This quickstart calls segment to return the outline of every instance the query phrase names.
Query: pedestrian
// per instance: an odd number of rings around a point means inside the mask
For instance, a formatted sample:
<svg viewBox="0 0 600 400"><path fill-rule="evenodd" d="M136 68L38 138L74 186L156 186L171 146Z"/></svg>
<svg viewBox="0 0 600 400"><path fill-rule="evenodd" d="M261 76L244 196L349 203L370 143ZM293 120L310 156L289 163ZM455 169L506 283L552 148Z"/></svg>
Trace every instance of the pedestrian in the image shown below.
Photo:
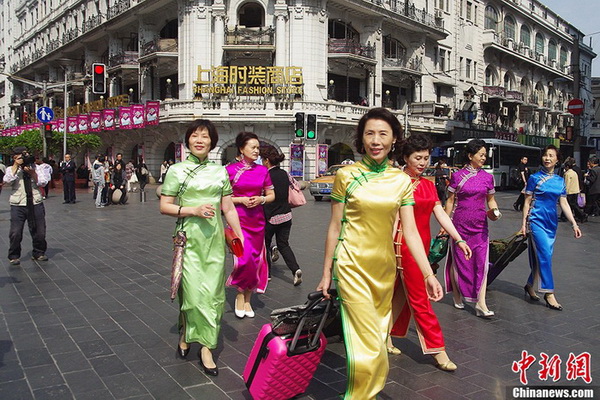
<svg viewBox="0 0 600 400"><path fill-rule="evenodd" d="M472 257L468 260L455 240L450 240L445 272L446 292L452 292L455 308L464 309L462 298L469 302L475 302L476 316L484 318L491 318L495 313L489 310L486 304L486 292L489 252L488 227L487 217L494 221L501 217L494 195L495 191L493 176L482 169L487 157L487 149L485 141L478 139L472 139L466 146L466 150L468 165L453 174L448 188L449 194L445 209L447 214L452 216L452 220L460 236L465 240L472 251ZM488 208L486 213L486 203Z"/></svg>
<svg viewBox="0 0 600 400"><path fill-rule="evenodd" d="M517 185L521 187L521 191L516 201L513 205L513 208L517 211L521 211L523 207L524 200L525 194L525 188L528 179L530 175L530 170L528 166L528 157L523 156L520 161L519 165L517 168Z"/></svg>
<svg viewBox="0 0 600 400"><path fill-rule="evenodd" d="M275 236L277 248L291 272L293 277L293 285L296 286L302 284L302 271L299 266L289 242L289 238L292 225L292 212L290 207L288 198L290 185L290 177L286 171L280 168L280 163L284 160L285 155L279 152L273 147L269 147L261 150L261 156L263 165L268 168L270 178L274 188L275 198L273 202L264 205L265 221L265 244L266 246L269 277L271 276L272 262L271 257L272 253L271 244L273 236Z"/></svg>
<svg viewBox="0 0 600 400"><path fill-rule="evenodd" d="M445 371L453 371L457 369L456 364L450 360L445 350L444 340L441 327L429 300L421 270L408 248L407 244L403 241L401 247L401 267L396 279L392 308L393 312L391 335L398 337L406 337L411 319L414 319L419 340L424 354L430 354L434 359L437 367ZM410 177L413 190L414 202L414 212L416 224L425 254L429 253L431 236L430 222L432 213L443 228L442 234L448 232L454 239L467 260L471 257L471 250L459 234L441 205L435 185L427 179L422 179L421 175L428 165L432 147L432 141L425 135L416 133L412 135L401 144L400 163L404 165L404 170ZM400 351L393 346L390 339L388 343L388 353L400 355Z"/></svg>
<svg viewBox="0 0 600 400"><path fill-rule="evenodd" d="M122 153L117 153L116 156L114 164L121 164L123 170L125 170L126 164L124 160L123 161L123 157Z"/></svg>
<svg viewBox="0 0 600 400"><path fill-rule="evenodd" d="M126 200L127 193L126 188L126 174L123 168L123 163L119 163L115 163L113 172L111 175L111 187L109 198L114 204L125 204ZM115 203L113 197L113 193L117 190L119 190L121 194L117 202Z"/></svg>
<svg viewBox="0 0 600 400"><path fill-rule="evenodd" d="M65 154L63 162L60 165L60 171L62 175L63 184L64 200L63 204L73 204L76 202L75 185L75 176L76 166L75 162L71 158L71 154Z"/></svg>
<svg viewBox="0 0 600 400"><path fill-rule="evenodd" d="M41 161L37 156L36 159L36 164L37 168L43 169L50 177L52 173L52 168L50 164L48 163L48 159L46 158L41 159ZM45 186L41 187L42 195L42 199L45 200L48 196L51 183L50 180Z"/></svg>
<svg viewBox="0 0 600 400"><path fill-rule="evenodd" d="M445 159L441 158L436 164L435 169L435 185L439 200L444 207L447 197L447 187L451 174L450 170L447 165Z"/></svg>
<svg viewBox="0 0 600 400"><path fill-rule="evenodd" d="M267 167L255 163L259 156L259 140L256 134L249 132L242 132L237 135L235 142L241 161L226 166L233 192L232 200L236 207L244 237L244 255L239 258L234 256L234 269L227 281L228 286L236 287L238 291L234 307L235 315L239 318L248 317L252 319L255 315L251 305L251 296L253 292L264 293L266 289L268 280L268 265L266 257L265 234L265 218L263 207L266 203L272 202L275 198L273 187Z"/></svg>
<svg viewBox="0 0 600 400"><path fill-rule="evenodd" d="M348 383L344 399L372 400L384 388L389 370L389 362L386 350L386 342L391 316L392 298L396 273L396 259L393 242L398 215L402 225L403 238L417 262L430 300L439 301L443 295L441 286L434 276L422 246L414 219L411 181L407 174L393 167L389 157L395 158L396 144L402 137L402 128L396 116L384 108L372 108L359 121L354 140L358 153L363 154L362 160L337 170L331 196L331 214L325 247L323 274L317 289L329 297L328 290L335 279L340 302L344 341L346 349Z"/></svg>
<svg viewBox="0 0 600 400"><path fill-rule="evenodd" d="M557 148L550 144L543 149L541 161L543 167L530 177L527 183L521 230L520 234L529 234L529 262L531 271L524 289L530 300L540 301L535 289L543 293L547 308L562 311L563 307L557 301L554 294L554 284L552 270L552 259L558 223L556 206L558 201L563 212L572 226L575 238L580 238L582 233L574 218L567 200L567 192L564 179L555 173L555 167L560 161L560 154Z"/></svg>
<svg viewBox="0 0 600 400"><path fill-rule="evenodd" d="M581 209L578 204L578 197L581 192L579 184L580 184L579 177L574 167L576 164L574 157L568 157L564 163L565 172L563 177L565 181L566 195L567 201L574 216L576 221L582 223L587 222L588 218L586 214ZM560 217L560 221L568 221L563 211Z"/></svg>
<svg viewBox="0 0 600 400"><path fill-rule="evenodd" d="M161 165L160 170L159 184L160 183L164 182L164 179L166 174L169 167L169 165L167 161L165 159Z"/></svg>
<svg viewBox="0 0 600 400"><path fill-rule="evenodd" d="M143 191L145 187L148 182L149 176L149 171L143 159L140 159L140 163L139 161L136 171L136 174L138 179L140 190Z"/></svg>
<svg viewBox="0 0 600 400"><path fill-rule="evenodd" d="M94 185L94 196L96 208L103 208L104 206L102 199L102 194L104 190L105 186L105 169L104 165L105 159L104 155L98 155L92 166L92 178Z"/></svg>
<svg viewBox="0 0 600 400"><path fill-rule="evenodd" d="M0 193L1 195L3 184L3 179L6 172L6 167L4 163L0 159Z"/></svg>
<svg viewBox="0 0 600 400"><path fill-rule="evenodd" d="M126 173L127 189L128 192L135 192L137 188L133 185L138 183L138 181L136 173L136 169L135 167L132 159L131 158L127 164L126 163L125 169Z"/></svg>
<svg viewBox="0 0 600 400"><path fill-rule="evenodd" d="M106 156L105 158L104 165L104 186L101 193L102 203L104 206L108 206L110 204L109 193L110 189L111 177L113 166Z"/></svg>
<svg viewBox="0 0 600 400"><path fill-rule="evenodd" d="M9 198L11 216L9 238L10 242L8 256L11 265L20 265L21 245L25 221L27 221L30 234L32 238L32 259L36 261L48 261L47 252L45 210L40 187L44 186L52 179L47 170L36 167L34 157L30 155L24 147L13 149L13 165L7 169L3 179L4 183L12 185L13 192Z"/></svg>
<svg viewBox="0 0 600 400"><path fill-rule="evenodd" d="M213 359L212 352L217 346L225 300L225 245L224 232L221 211L229 225L239 237L243 239L237 212L232 200L232 191L228 174L223 167L208 161L208 153L217 146L218 134L213 123L207 120L199 119L190 123L185 136L185 143L191 153L186 160L170 169L164 181L160 201L160 213L178 218L176 230L185 230L187 238L183 260L182 276L179 291L179 305L180 303L178 354L182 359L186 357L190 349L190 343L199 342L202 347L199 352L200 364L207 375L218 376L218 369Z"/></svg>
<svg viewBox="0 0 600 400"><path fill-rule="evenodd" d="M588 167L589 167L587 180L588 182L588 193L586 205L586 213L591 216L595 217L600 215L600 171L599 160L597 156L592 156L588 161Z"/></svg>

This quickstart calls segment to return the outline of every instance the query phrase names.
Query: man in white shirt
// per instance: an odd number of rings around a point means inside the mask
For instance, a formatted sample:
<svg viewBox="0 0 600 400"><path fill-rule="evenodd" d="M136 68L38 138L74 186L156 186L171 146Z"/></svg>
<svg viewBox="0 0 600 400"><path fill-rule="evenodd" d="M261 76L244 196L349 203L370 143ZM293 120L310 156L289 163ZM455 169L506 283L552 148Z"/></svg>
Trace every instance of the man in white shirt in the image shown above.
<svg viewBox="0 0 600 400"><path fill-rule="evenodd" d="M11 215L11 222L9 236L10 243L8 257L12 265L20 265L21 243L25 221L27 221L33 244L32 259L36 261L47 261L48 257L45 254L47 248L46 235L45 209L40 188L44 187L49 182L51 178L47 171L36 167L34 158L23 148L15 148L13 155L13 165L7 169L2 182L12 185L13 192L10 197Z"/></svg>

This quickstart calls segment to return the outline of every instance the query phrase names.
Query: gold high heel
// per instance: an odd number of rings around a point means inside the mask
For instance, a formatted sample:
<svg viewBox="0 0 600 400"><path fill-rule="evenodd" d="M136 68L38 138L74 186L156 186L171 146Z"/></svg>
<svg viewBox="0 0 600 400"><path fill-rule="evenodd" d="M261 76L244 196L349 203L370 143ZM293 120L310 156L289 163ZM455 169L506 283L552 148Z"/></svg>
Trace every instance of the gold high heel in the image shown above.
<svg viewBox="0 0 600 400"><path fill-rule="evenodd" d="M400 355L402 354L401 350L392 345L393 346L387 346L387 353L393 355Z"/></svg>

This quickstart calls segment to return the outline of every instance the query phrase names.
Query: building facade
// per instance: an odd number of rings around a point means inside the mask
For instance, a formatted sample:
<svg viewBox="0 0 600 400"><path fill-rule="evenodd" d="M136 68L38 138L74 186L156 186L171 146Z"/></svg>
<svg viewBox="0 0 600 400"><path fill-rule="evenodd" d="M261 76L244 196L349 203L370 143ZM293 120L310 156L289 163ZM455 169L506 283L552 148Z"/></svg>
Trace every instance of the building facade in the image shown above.
<svg viewBox="0 0 600 400"><path fill-rule="evenodd" d="M582 42L582 33L535 0L420 0L403 2L394 0L52 0L0 1L4 75L0 75L0 116L5 126L24 123L43 103L57 110L59 117L66 103L68 115L86 113L91 105L105 107L160 99L160 124L139 129L100 132L104 152L145 159L155 177L163 159L180 158L186 154L181 144L187 123L197 118L209 118L217 124L221 141L210 157L223 164L235 158L234 138L241 131L254 131L265 145L276 146L289 157L293 152L303 178L313 177L322 169L324 148L330 165L359 157L350 145L357 121L371 105L391 108L409 132L426 132L440 145L465 136L502 137L540 146L564 135L563 146L569 144L564 132L576 122L565 106L580 90L575 88L574 55L589 66L595 54ZM294 139L294 123L297 112L317 117L317 140ZM107 65L107 94L93 94L90 69L94 62ZM44 90L13 78L18 77L37 82L66 82L67 90L60 87ZM580 78L581 85L592 84Z"/></svg>

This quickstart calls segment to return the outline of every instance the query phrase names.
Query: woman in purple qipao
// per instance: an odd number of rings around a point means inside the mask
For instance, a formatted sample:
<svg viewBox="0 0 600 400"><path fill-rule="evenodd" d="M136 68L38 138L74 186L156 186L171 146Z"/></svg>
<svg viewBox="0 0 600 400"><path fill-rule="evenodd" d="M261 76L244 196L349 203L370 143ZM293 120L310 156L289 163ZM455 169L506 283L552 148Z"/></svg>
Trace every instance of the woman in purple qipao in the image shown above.
<svg viewBox="0 0 600 400"><path fill-rule="evenodd" d="M268 267L264 237L265 233L265 221L263 205L274 201L275 197L273 186L267 168L255 163L259 157L260 145L256 134L249 132L242 132L237 135L236 140L240 161L231 164L226 167L233 190L233 201L237 210L244 238L244 255L239 258L234 256L234 269L227 281L227 285L237 287L239 293L236 297L234 309L236 317L241 318L247 317L252 318L256 315L251 306L250 301L252 292L265 293L268 281Z"/></svg>
<svg viewBox="0 0 600 400"><path fill-rule="evenodd" d="M489 318L494 316L494 312L488 309L485 300L489 257L488 218L494 221L501 217L494 195L495 191L493 176L482 169L487 157L486 143L479 139L473 139L467 144L466 149L468 164L462 169L453 174L448 188L449 194L445 209L447 214L452 216L453 223L460 235L472 250L472 257L468 260L453 239L449 247L445 272L446 292L452 292L455 308L464 309L462 298L469 302L476 302L475 308L477 317ZM489 209L486 213L486 202Z"/></svg>

